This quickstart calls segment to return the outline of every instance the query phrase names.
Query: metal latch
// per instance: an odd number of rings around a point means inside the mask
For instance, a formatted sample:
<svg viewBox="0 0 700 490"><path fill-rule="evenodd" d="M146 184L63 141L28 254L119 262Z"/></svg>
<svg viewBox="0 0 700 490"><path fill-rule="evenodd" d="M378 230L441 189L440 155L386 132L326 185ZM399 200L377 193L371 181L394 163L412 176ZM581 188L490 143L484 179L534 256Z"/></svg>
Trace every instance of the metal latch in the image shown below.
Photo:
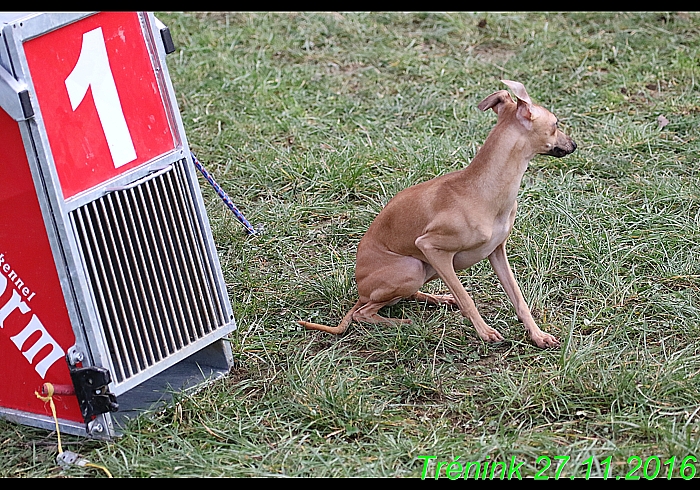
<svg viewBox="0 0 700 490"><path fill-rule="evenodd" d="M103 368L92 366L93 367L76 368L70 367L70 373L76 394L84 420L87 424L97 415L108 412L114 412L118 410L119 406L115 395L109 391L108 386L111 381L111 376L108 370Z"/></svg>
<svg viewBox="0 0 700 490"><path fill-rule="evenodd" d="M170 32L168 27L156 18L156 25L159 30L164 49L166 55L171 53L175 51L175 46Z"/></svg>

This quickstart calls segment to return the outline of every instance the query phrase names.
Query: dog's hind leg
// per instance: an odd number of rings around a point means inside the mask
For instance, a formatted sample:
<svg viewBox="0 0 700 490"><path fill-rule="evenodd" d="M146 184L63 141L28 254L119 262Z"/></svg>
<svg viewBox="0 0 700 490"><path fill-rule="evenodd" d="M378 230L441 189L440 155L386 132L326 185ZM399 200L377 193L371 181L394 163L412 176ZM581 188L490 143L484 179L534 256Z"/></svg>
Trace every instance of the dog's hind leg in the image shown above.
<svg viewBox="0 0 700 490"><path fill-rule="evenodd" d="M361 322L376 324L410 324L413 322L409 319L403 319L389 318L381 316L377 313L382 307L394 304L404 298L399 297L389 301L381 302L370 301L357 310L353 315L353 320Z"/></svg>
<svg viewBox="0 0 700 490"><path fill-rule="evenodd" d="M437 295L418 291L408 298L420 302L425 302L430 304L439 305L448 305L453 306L457 305L457 302L452 294Z"/></svg>

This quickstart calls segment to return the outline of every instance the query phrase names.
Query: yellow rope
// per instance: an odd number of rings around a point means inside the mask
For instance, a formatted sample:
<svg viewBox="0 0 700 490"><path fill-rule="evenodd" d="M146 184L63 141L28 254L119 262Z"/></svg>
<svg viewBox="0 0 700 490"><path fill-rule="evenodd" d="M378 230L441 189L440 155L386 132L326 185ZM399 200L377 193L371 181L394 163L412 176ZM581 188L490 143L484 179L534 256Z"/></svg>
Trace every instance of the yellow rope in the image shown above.
<svg viewBox="0 0 700 490"><path fill-rule="evenodd" d="M107 474L108 478L113 478L112 474L109 471L106 467L92 463L88 462L84 465L87 466L97 468L102 470Z"/></svg>
<svg viewBox="0 0 700 490"><path fill-rule="evenodd" d="M53 400L54 388L51 383L45 383L44 385L47 391L47 396L43 396L38 392L35 391L35 395L41 400L49 403L55 423L58 442L58 456L62 455L64 452L62 448L61 438L55 405ZM103 470L109 478L113 477L112 475L106 467L92 463L84 459L80 459L77 464L80 466L87 466L97 468Z"/></svg>
<svg viewBox="0 0 700 490"><path fill-rule="evenodd" d="M35 395L41 400L45 402L49 402L53 417L55 422L56 430L58 441L58 450L59 454L63 453L60 434L59 425L57 418L55 405L53 401L54 388L51 383L45 383L48 393L46 397L35 391Z"/></svg>

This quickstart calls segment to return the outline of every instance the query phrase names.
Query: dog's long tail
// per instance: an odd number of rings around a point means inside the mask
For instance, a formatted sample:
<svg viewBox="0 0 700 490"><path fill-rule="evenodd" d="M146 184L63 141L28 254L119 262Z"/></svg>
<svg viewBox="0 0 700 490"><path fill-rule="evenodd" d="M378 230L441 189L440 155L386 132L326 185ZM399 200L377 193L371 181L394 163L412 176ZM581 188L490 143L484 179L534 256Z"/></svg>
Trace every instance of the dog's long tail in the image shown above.
<svg viewBox="0 0 700 490"><path fill-rule="evenodd" d="M358 300L355 305L351 308L341 321L336 327L332 327L325 325L303 321L297 321L298 324L308 329L318 330L338 335L345 332L352 321L353 314L365 303Z"/></svg>

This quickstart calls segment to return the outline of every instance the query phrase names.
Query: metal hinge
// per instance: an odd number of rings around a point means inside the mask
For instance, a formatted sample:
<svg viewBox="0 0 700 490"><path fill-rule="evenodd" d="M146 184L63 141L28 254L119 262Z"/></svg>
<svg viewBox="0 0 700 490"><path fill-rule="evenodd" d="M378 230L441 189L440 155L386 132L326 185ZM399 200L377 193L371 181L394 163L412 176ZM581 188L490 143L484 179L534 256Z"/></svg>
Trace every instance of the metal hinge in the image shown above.
<svg viewBox="0 0 700 490"><path fill-rule="evenodd" d="M34 112L26 85L25 83L17 81L6 69L0 66L0 107L12 117L16 121L20 121L28 119L34 116Z"/></svg>

